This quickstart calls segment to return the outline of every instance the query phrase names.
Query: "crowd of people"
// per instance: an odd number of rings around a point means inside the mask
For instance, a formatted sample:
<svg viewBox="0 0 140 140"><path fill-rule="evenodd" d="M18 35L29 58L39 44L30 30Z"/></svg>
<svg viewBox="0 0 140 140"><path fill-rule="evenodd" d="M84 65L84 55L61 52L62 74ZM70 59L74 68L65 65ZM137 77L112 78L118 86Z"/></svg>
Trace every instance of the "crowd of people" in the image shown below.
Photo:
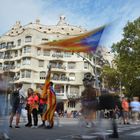
<svg viewBox="0 0 140 140"><path fill-rule="evenodd" d="M15 84L15 88L11 93L11 104L12 108L9 122L9 126L10 128L14 127L12 125L14 116L16 116L16 123L15 128L20 128L19 124L20 120L21 112L24 107L27 111L27 117L28 121L27 124L24 125L27 127L38 128L38 115L40 115L42 120L42 125L41 123L40 127L45 127L49 129L53 128L54 124L54 113L56 109L56 97L55 93L53 89L53 84L50 80L50 76L51 72L49 68L48 74L46 77L45 85L43 86L44 87L40 86L41 89L39 93L39 90L33 90L32 88L28 88L27 92L27 96L26 98L25 93L22 87L22 83L19 83ZM48 125L46 127L45 123L47 120Z"/></svg>
<svg viewBox="0 0 140 140"><path fill-rule="evenodd" d="M122 99L121 105L122 111L120 108L120 117L124 118L123 119L123 124L130 124L130 120L131 122L131 123L135 124L139 124L138 123L140 120L140 106L139 97L133 97L133 99L131 101L127 99L129 98L125 97Z"/></svg>
<svg viewBox="0 0 140 140"><path fill-rule="evenodd" d="M13 126L13 119L15 115L16 117L16 121L15 128L20 128L19 124L20 122L20 118L22 109L25 108L27 111L27 122L24 127L29 127L33 128L44 127L49 129L53 128L54 124L54 116L56 113L56 97L55 92L53 88L53 84L50 80L51 70L49 70L46 79L44 86L39 86L40 89L34 90L32 88L28 88L27 93L25 96L25 92L22 87L22 83L19 83L15 84L14 89L11 93L11 104L12 108L9 121L9 127L12 128ZM117 100L112 96L109 97L105 96L97 100L96 91L92 86L93 77L90 77L88 74L87 77L84 77L83 82L85 88L81 96L81 110L79 111L75 111L75 110L70 113L66 111L64 111L63 115L61 114L60 116L70 117L71 116L74 118L81 116L78 114L82 114L86 121L88 126L91 126L93 121L95 120L97 113L97 109L99 112L103 112L103 117L106 118L118 118L119 122L125 124L132 124L130 123L137 124L140 120L140 106L139 97L133 97L132 100L128 99L129 98L124 97L121 99ZM3 86L2 85L6 85L2 79L1 82L1 93L1 100L3 99L4 100L0 102L4 104L5 99L2 98L7 87ZM38 118L40 114L40 116L42 121L41 125L38 124ZM4 114L2 112L2 107L0 110L0 114ZM58 114L56 115L59 115L59 111Z"/></svg>
<svg viewBox="0 0 140 140"><path fill-rule="evenodd" d="M111 118L113 117L118 119L120 124L138 124L140 120L140 104L139 97L132 97L131 99L127 97L122 97L124 98L119 98L116 104L115 105L115 101L113 101L114 103L114 107L112 108L110 107L109 109L107 108L106 107L103 111L103 117L109 119L107 118ZM111 105L111 102L109 102L109 105Z"/></svg>

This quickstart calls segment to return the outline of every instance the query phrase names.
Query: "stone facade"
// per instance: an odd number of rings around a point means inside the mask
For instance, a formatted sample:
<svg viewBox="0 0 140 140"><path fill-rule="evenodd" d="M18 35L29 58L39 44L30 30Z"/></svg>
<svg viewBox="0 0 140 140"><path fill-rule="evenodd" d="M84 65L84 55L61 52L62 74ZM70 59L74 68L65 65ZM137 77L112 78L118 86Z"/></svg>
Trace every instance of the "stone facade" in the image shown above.
<svg viewBox="0 0 140 140"><path fill-rule="evenodd" d="M44 83L47 69L47 66L51 64L52 68L52 74L51 80L53 81L58 101L63 102L64 105L60 104L64 110L75 110L75 106L79 106L72 100L74 100L81 96L81 92L83 89L83 85L82 80L85 72L95 73L94 62L93 55L84 53L78 53L82 56L90 61L94 65L92 66L86 61L76 53L66 52L55 49L50 48L49 46L45 47L40 44L47 42L66 38L73 37L81 33L83 33L87 30L74 26L67 24L64 16L61 16L59 21L57 25L53 26L44 25L40 24L40 20L38 18L34 23L30 23L24 26L21 25L20 21L17 21L15 25L6 33L0 37L0 71L8 74L10 83L14 83L23 82L25 90L30 87L34 89L38 88L38 85ZM97 64L96 67L100 70L101 66Z"/></svg>

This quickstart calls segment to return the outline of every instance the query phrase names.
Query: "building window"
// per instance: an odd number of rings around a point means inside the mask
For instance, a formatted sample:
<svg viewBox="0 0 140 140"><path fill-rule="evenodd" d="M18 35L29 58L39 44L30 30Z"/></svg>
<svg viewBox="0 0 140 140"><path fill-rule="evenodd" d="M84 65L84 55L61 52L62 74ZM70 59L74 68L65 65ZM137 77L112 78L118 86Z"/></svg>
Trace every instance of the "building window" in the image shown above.
<svg viewBox="0 0 140 140"><path fill-rule="evenodd" d="M31 76L31 70L25 70L21 71L22 75L21 73L22 78L30 78Z"/></svg>
<svg viewBox="0 0 140 140"><path fill-rule="evenodd" d="M64 85L62 85L58 84L54 86L54 89L56 93L64 93Z"/></svg>
<svg viewBox="0 0 140 140"><path fill-rule="evenodd" d="M3 52L0 52L0 59L3 59Z"/></svg>
<svg viewBox="0 0 140 140"><path fill-rule="evenodd" d="M39 60L39 67L43 67L44 65L44 61L43 60Z"/></svg>
<svg viewBox="0 0 140 140"><path fill-rule="evenodd" d="M21 44L21 39L18 39L17 42L17 46L20 46Z"/></svg>
<svg viewBox="0 0 140 140"><path fill-rule="evenodd" d="M14 42L7 42L7 48L11 48L14 47Z"/></svg>
<svg viewBox="0 0 140 140"><path fill-rule="evenodd" d="M75 96L79 95L79 87L77 86L71 86L70 89L70 94L75 97Z"/></svg>
<svg viewBox="0 0 140 140"><path fill-rule="evenodd" d="M72 55L72 53L70 52L65 52L64 55L66 57L71 57Z"/></svg>
<svg viewBox="0 0 140 140"><path fill-rule="evenodd" d="M23 51L25 53L30 53L31 51L31 46L24 46Z"/></svg>
<svg viewBox="0 0 140 140"><path fill-rule="evenodd" d="M76 104L75 100L70 100L68 103L68 107L71 108L75 108Z"/></svg>
<svg viewBox="0 0 140 140"><path fill-rule="evenodd" d="M42 38L42 41L48 41L50 39L46 38Z"/></svg>
<svg viewBox="0 0 140 140"><path fill-rule="evenodd" d="M64 74L61 75L61 80L64 81L68 80L67 79L66 75Z"/></svg>
<svg viewBox="0 0 140 140"><path fill-rule="evenodd" d="M84 62L84 69L88 69L88 63L86 62Z"/></svg>
<svg viewBox="0 0 140 140"><path fill-rule="evenodd" d="M26 70L26 78L30 78L31 76L31 71L30 70Z"/></svg>
<svg viewBox="0 0 140 140"><path fill-rule="evenodd" d="M0 63L0 70L2 70L2 63Z"/></svg>
<svg viewBox="0 0 140 140"><path fill-rule="evenodd" d="M15 72L14 80L19 80L20 76L20 73L18 71L16 74Z"/></svg>
<svg viewBox="0 0 140 140"><path fill-rule="evenodd" d="M22 64L25 65L30 65L31 63L31 59L29 58L23 58L23 60Z"/></svg>
<svg viewBox="0 0 140 140"><path fill-rule="evenodd" d="M21 71L21 77L24 78L25 78L25 71Z"/></svg>
<svg viewBox="0 0 140 140"><path fill-rule="evenodd" d="M15 53L15 57L19 56L18 55L18 51L16 49Z"/></svg>
<svg viewBox="0 0 140 140"><path fill-rule="evenodd" d="M21 68L20 67L21 62L19 61L17 61L17 68Z"/></svg>
<svg viewBox="0 0 140 140"><path fill-rule="evenodd" d="M60 51L55 51L52 55L52 57L63 58L63 53Z"/></svg>
<svg viewBox="0 0 140 140"><path fill-rule="evenodd" d="M2 43L1 46L1 48L5 48L6 47L6 43Z"/></svg>
<svg viewBox="0 0 140 140"><path fill-rule="evenodd" d="M26 36L25 38L25 42L31 42L32 40L32 36Z"/></svg>
<svg viewBox="0 0 140 140"><path fill-rule="evenodd" d="M46 50L44 50L43 55L46 56L50 56L50 51Z"/></svg>
<svg viewBox="0 0 140 140"><path fill-rule="evenodd" d="M45 79L46 77L46 72L45 71L41 71L40 74L40 79Z"/></svg>
<svg viewBox="0 0 140 140"><path fill-rule="evenodd" d="M41 55L41 49L39 48L37 48L37 55Z"/></svg>
<svg viewBox="0 0 140 140"><path fill-rule="evenodd" d="M59 80L59 74L53 74L53 75L52 79L55 80Z"/></svg>
<svg viewBox="0 0 140 140"><path fill-rule="evenodd" d="M21 57L22 53L22 50L21 48L19 56L20 55Z"/></svg>
<svg viewBox="0 0 140 140"><path fill-rule="evenodd" d="M75 73L70 73L69 76L69 80L71 81L75 81Z"/></svg>
<svg viewBox="0 0 140 140"><path fill-rule="evenodd" d="M76 65L75 62L69 62L68 65L68 69L75 69Z"/></svg>

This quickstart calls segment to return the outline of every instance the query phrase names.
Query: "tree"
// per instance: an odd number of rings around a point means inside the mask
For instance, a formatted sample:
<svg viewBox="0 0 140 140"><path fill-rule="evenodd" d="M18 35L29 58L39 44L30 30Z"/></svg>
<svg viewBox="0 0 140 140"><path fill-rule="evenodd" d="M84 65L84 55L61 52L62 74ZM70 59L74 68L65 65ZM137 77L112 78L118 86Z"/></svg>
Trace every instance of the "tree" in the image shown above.
<svg viewBox="0 0 140 140"><path fill-rule="evenodd" d="M119 85L120 81L119 74L117 70L113 68L109 67L111 66L105 65L104 64L102 71L101 78L105 81L103 82L105 87L106 88L108 88L106 89L117 91L119 88L120 83Z"/></svg>
<svg viewBox="0 0 140 140"><path fill-rule="evenodd" d="M140 79L140 18L139 18L132 22L128 22L128 23L124 28L123 39L119 42L115 44L113 44L112 49L116 56L115 57L115 63L118 71L119 71L121 79L122 84L125 86L126 92L128 96L140 95L140 85L139 87Z"/></svg>

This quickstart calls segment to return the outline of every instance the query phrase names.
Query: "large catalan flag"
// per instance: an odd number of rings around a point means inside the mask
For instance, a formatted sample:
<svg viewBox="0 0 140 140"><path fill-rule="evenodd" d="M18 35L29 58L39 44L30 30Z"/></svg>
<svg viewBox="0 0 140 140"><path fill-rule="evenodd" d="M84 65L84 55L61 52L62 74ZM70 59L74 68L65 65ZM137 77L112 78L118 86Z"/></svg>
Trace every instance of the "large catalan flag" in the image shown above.
<svg viewBox="0 0 140 140"><path fill-rule="evenodd" d="M46 100L46 105L47 105L46 109L43 114L42 116L42 120L45 121L47 120L49 122L50 126L53 126L54 122L54 118L53 120L55 109L56 111L56 97L55 93L53 89L50 85L50 81L51 71L50 69L48 72L48 75L46 77L45 84L43 89L42 98Z"/></svg>
<svg viewBox="0 0 140 140"><path fill-rule="evenodd" d="M99 45L100 40L103 32L105 28L105 26L103 26L101 27L96 29L92 31L78 35L78 36L66 39L50 42L44 44L42 45L47 45L55 47L59 47L61 49L66 50L64 51L79 52L85 52L94 51L92 52L96 51L96 50Z"/></svg>

